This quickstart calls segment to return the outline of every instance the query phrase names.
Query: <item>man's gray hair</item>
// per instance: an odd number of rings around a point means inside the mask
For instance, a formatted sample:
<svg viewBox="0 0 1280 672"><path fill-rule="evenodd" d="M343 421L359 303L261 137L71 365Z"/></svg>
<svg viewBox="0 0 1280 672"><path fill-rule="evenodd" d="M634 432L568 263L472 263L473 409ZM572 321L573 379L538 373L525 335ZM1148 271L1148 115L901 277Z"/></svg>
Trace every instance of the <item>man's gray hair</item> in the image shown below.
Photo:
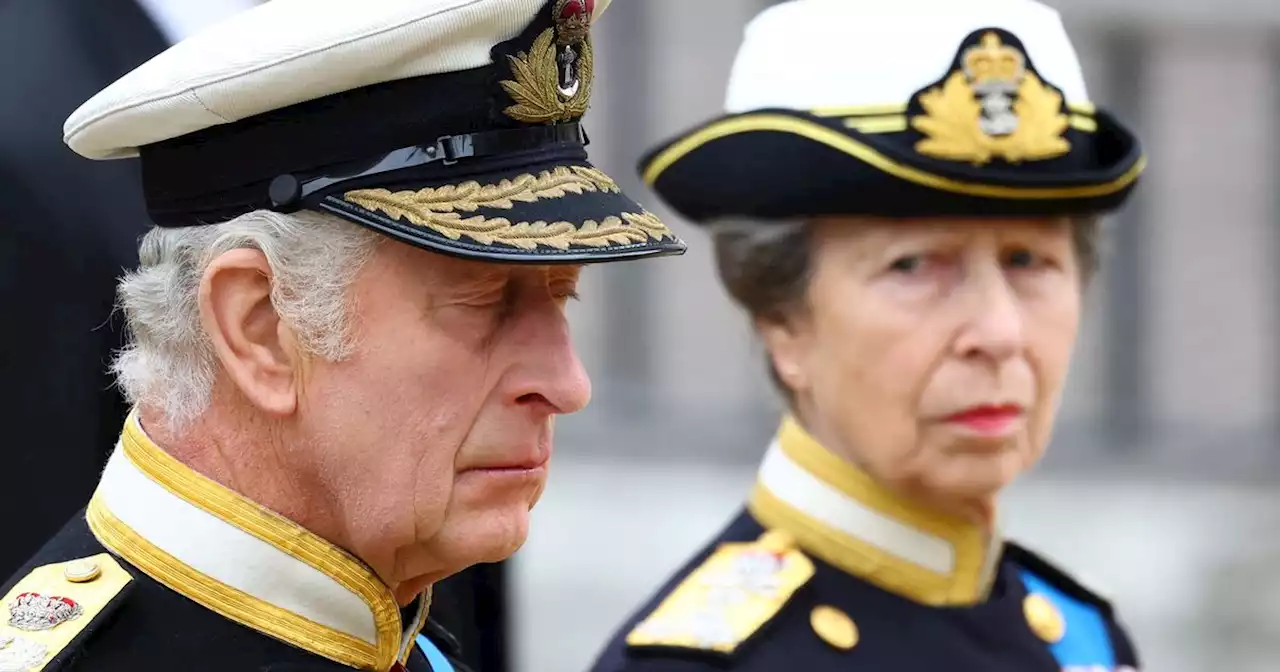
<svg viewBox="0 0 1280 672"><path fill-rule="evenodd" d="M198 295L202 277L210 262L231 249L258 249L265 255L272 273L271 301L279 316L293 329L306 353L335 362L349 355L354 346L349 287L380 240L377 234L332 216L304 211L292 215L258 210L221 224L175 229L154 228L143 237L139 248L140 267L122 278L118 287L119 306L125 313L130 340L112 366L128 401L157 410L172 432L203 414L209 404L218 364L211 343L200 322Z"/></svg>

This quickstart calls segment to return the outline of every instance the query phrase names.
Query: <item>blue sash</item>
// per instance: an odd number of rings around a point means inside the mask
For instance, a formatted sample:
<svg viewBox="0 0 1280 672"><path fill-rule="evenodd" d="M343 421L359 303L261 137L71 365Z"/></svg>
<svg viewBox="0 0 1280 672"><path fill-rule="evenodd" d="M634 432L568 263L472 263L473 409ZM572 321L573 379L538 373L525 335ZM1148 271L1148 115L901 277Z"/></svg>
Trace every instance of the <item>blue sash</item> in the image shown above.
<svg viewBox="0 0 1280 672"><path fill-rule="evenodd" d="M1023 570L1020 577L1028 591L1045 597L1060 611L1066 625L1064 638L1049 646L1053 655L1063 669L1100 667L1104 670L1114 670L1116 665L1115 654L1105 618L1097 607L1072 597L1027 571Z"/></svg>
<svg viewBox="0 0 1280 672"><path fill-rule="evenodd" d="M432 672L455 672L455 669L442 652L424 635L418 635L417 640L418 646L422 651L430 664Z"/></svg>

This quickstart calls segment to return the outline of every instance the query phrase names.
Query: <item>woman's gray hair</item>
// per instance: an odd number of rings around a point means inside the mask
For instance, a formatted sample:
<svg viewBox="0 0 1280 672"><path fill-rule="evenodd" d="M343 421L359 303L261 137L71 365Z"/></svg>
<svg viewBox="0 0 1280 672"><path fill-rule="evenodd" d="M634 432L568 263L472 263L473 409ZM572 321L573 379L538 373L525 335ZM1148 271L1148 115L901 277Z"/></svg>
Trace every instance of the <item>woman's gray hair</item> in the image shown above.
<svg viewBox="0 0 1280 672"><path fill-rule="evenodd" d="M756 320L779 323L784 322L793 311L803 305L811 273L811 226L806 220L764 223L748 222L717 223L710 228L718 274L729 295Z"/></svg>
<svg viewBox="0 0 1280 672"><path fill-rule="evenodd" d="M118 287L119 306L125 314L130 344L116 356L112 369L131 404L143 404L159 412L172 432L203 414L210 402L217 366L211 342L201 326L197 294L204 273L211 261L229 250L249 248L263 252L271 270L271 301L278 314L294 331L305 352L334 362L349 355L353 347L349 287L380 239L375 233L328 215L305 211L290 215L257 210L221 224L173 229L154 228L143 237L139 249L140 266L122 278Z"/></svg>
<svg viewBox="0 0 1280 672"><path fill-rule="evenodd" d="M807 220L778 222L727 222L714 224L710 228L718 273L729 295L753 320L780 324L804 308L812 267L812 225ZM1100 227L1098 217L1090 216L1071 219L1074 248L1081 271L1082 280L1087 284L1099 266L1099 249ZM771 377L780 390L786 391L770 364Z"/></svg>

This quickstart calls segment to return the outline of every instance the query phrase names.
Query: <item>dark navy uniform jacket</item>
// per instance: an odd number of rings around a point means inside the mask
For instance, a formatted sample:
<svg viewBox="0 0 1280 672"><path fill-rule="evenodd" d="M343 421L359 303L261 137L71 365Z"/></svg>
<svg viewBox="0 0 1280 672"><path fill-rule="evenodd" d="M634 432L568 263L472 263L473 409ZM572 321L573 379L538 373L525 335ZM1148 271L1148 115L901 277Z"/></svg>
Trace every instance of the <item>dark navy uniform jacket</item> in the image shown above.
<svg viewBox="0 0 1280 672"><path fill-rule="evenodd" d="M987 546L965 545L973 537L955 521L932 523L826 452L789 420L766 458L748 509L743 511L624 624L590 670L594 672L788 672L862 671L909 672L971 671L978 672L1128 672L1139 668L1138 654L1106 601L1033 553L1017 545L993 539Z"/></svg>
<svg viewBox="0 0 1280 672"><path fill-rule="evenodd" d="M283 518L202 477L159 450L131 418L91 502L3 586L4 611L0 611L0 670L30 672L88 672L174 670L193 672L333 672L356 669L384 672L467 672L455 639L428 618L429 592L403 610L376 576L355 558Z"/></svg>

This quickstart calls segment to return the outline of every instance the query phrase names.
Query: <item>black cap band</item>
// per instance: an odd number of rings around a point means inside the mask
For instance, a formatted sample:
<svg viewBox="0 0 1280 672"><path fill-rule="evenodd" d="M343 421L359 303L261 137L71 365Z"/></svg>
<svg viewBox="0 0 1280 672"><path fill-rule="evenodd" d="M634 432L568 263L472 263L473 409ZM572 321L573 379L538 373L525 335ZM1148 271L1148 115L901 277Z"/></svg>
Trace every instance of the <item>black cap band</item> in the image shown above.
<svg viewBox="0 0 1280 672"><path fill-rule="evenodd" d="M447 166L463 159L496 157L500 155L554 148L558 146L585 147L589 142L584 129L576 121L557 125L492 131L440 137L434 143L400 148L366 163L367 168L351 167L349 163L331 170L323 169L309 177L292 173L276 176L267 187L271 209L283 212L295 211L314 194L346 182L436 163Z"/></svg>
<svg viewBox="0 0 1280 672"><path fill-rule="evenodd" d="M464 158L481 158L553 147L582 149L587 140L577 122L535 126L520 124L500 114L505 101L494 98L493 72L485 68L389 82L301 103L261 115L140 148L145 196L152 220L159 226L179 227L225 221L255 209L296 207L310 193L345 179L437 162L444 167Z"/></svg>

